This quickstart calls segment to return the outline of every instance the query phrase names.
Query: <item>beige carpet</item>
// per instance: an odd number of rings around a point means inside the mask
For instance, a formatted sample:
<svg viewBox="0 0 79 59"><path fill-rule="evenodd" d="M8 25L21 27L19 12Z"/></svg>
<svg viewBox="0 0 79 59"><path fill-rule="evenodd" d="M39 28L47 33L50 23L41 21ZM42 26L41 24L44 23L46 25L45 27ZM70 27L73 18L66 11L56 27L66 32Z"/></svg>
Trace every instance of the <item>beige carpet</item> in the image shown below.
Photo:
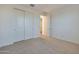
<svg viewBox="0 0 79 59"><path fill-rule="evenodd" d="M54 39L46 38L32 38L34 39L30 39L17 42L11 45L10 45L0 48L0 54L64 54L67 53L65 54L69 53L67 54L74 53L79 53L79 45L77 44L72 43L60 40L56 39L52 38Z"/></svg>

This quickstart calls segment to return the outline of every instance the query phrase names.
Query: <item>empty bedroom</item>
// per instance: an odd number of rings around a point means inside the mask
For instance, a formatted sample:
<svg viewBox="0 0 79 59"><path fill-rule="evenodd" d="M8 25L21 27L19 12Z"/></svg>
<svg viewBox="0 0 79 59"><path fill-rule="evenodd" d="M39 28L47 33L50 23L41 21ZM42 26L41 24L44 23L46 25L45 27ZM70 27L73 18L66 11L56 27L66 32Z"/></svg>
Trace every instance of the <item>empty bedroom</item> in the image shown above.
<svg viewBox="0 0 79 59"><path fill-rule="evenodd" d="M79 54L79 4L0 4L0 54Z"/></svg>

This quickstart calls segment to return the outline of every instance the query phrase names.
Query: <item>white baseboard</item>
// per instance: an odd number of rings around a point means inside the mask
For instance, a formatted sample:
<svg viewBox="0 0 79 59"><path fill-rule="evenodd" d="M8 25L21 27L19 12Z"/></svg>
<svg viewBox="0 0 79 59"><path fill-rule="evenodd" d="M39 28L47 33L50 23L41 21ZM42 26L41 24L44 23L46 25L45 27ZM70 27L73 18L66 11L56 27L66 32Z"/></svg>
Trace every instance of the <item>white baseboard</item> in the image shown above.
<svg viewBox="0 0 79 59"><path fill-rule="evenodd" d="M65 41L76 44L79 44L79 42L75 41L67 40L63 38L55 36L54 36L50 38L54 38Z"/></svg>
<svg viewBox="0 0 79 59"><path fill-rule="evenodd" d="M0 48L3 47L13 44L15 42L9 42L11 43L7 43L0 45Z"/></svg>
<svg viewBox="0 0 79 59"><path fill-rule="evenodd" d="M9 42L9 43L0 44L0 47L3 47L9 45L16 43L14 42L22 41L23 40L18 40L18 41ZM24 40L28 40L28 39L40 37L39 35L35 35L37 36L27 37L26 39L22 39Z"/></svg>

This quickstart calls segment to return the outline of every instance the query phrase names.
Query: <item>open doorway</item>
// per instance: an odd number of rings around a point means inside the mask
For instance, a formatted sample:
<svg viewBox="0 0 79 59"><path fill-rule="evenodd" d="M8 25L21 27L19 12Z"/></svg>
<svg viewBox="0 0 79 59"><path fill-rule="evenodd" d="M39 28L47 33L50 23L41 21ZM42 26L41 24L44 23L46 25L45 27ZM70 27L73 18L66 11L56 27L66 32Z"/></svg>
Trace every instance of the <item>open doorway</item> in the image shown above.
<svg viewBox="0 0 79 59"><path fill-rule="evenodd" d="M42 36L42 17L40 15L40 33Z"/></svg>
<svg viewBox="0 0 79 59"><path fill-rule="evenodd" d="M40 34L46 36L48 35L47 31L48 33L47 27L48 21L47 20L47 16L41 15L40 18Z"/></svg>

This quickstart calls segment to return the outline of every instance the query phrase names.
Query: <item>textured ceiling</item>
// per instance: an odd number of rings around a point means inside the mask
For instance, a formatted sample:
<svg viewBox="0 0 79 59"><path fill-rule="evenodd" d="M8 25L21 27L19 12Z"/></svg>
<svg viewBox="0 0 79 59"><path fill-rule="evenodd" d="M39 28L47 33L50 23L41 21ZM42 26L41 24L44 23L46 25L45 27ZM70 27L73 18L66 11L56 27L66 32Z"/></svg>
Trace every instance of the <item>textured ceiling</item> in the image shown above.
<svg viewBox="0 0 79 59"><path fill-rule="evenodd" d="M35 4L34 8L33 6L32 8L29 4L24 4L24 6L32 9L40 12L44 12L48 13L59 8L61 8L65 5L63 4Z"/></svg>

